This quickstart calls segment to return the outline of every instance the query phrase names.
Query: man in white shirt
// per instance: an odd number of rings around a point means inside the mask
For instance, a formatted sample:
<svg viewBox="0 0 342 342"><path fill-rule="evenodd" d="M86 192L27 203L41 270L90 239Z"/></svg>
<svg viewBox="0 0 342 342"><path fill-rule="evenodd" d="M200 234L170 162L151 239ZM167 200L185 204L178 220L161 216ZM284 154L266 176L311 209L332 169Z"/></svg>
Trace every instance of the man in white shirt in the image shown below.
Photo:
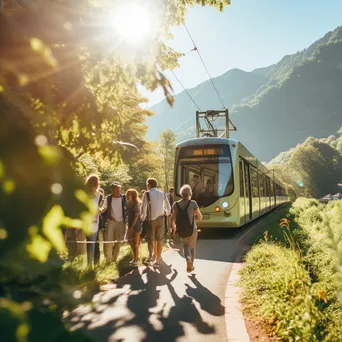
<svg viewBox="0 0 342 342"><path fill-rule="evenodd" d="M164 233L164 214L169 215L171 214L171 208L169 202L165 193L157 189L157 181L151 177L147 181L147 185L148 191L144 195L141 208L141 217L142 221L148 220L148 227L146 235L148 242L149 257L146 259L145 264L152 265L154 261L153 256L154 244L156 244L157 250L155 263L154 264L155 267L159 267L163 245Z"/></svg>
<svg viewBox="0 0 342 342"><path fill-rule="evenodd" d="M104 244L104 252L107 262L111 262L112 258L113 253L113 260L116 264L118 258L121 245L125 237L126 229L126 215L127 209L126 200L125 196L121 194L121 186L118 182L114 182L111 184L112 194L107 196L101 211L107 224L106 229L104 236L105 241L114 241L116 240L121 242Z"/></svg>

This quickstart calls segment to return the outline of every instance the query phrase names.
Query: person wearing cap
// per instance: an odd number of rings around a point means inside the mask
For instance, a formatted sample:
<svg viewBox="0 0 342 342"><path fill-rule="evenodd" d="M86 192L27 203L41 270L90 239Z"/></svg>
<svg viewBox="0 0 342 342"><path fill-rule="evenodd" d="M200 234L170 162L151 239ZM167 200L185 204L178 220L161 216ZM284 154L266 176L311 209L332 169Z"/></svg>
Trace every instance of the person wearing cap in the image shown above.
<svg viewBox="0 0 342 342"><path fill-rule="evenodd" d="M119 182L113 182L111 185L112 194L108 195L105 200L103 206L101 210L103 218L106 223L106 230L104 236L105 241L117 241L119 242L104 244L104 252L107 262L111 262L112 258L115 263L117 263L121 245L124 240L126 232L126 228L127 206L126 199L125 195L121 194L121 186Z"/></svg>

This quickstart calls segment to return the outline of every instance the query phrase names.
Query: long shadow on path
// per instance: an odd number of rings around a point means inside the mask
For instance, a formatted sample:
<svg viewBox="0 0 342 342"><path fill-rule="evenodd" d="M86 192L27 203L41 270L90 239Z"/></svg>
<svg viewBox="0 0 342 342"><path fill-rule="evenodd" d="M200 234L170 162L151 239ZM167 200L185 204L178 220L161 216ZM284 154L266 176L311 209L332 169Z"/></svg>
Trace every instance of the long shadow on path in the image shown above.
<svg viewBox="0 0 342 342"><path fill-rule="evenodd" d="M175 341L186 334L185 325L189 325L200 335L215 334L215 326L204 321L198 307L215 316L224 315L224 309L219 299L207 289L193 276L189 278L195 287L180 283L178 280L175 286L175 280L179 275L177 271L163 262L159 270L155 270L147 268L134 271L118 280L115 287L94 297L94 304L92 308L81 307L75 310L69 318L76 329L86 330L95 341L160 341L167 342ZM197 338L189 336L189 341Z"/></svg>

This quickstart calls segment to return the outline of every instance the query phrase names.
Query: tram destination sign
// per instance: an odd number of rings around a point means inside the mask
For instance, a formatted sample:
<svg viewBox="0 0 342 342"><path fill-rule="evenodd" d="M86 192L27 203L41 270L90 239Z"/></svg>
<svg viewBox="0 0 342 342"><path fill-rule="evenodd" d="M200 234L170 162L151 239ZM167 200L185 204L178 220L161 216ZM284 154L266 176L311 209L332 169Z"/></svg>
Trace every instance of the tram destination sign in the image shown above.
<svg viewBox="0 0 342 342"><path fill-rule="evenodd" d="M184 151L184 157L205 157L218 156L223 155L223 148L220 146L216 146L218 147L210 147L192 148L188 148Z"/></svg>

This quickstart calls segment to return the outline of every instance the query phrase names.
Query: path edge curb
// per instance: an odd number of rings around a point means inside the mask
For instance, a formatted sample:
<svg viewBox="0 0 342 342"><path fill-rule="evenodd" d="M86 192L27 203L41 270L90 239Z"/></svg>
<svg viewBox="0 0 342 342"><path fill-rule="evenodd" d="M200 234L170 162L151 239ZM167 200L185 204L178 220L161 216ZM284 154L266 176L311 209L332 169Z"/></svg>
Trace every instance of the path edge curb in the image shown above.
<svg viewBox="0 0 342 342"><path fill-rule="evenodd" d="M241 305L239 300L241 291L241 288L237 284L240 278L239 271L243 266L243 264L235 262L229 275L226 287L225 296L225 320L227 339L228 342L250 342L250 339L247 330L243 314Z"/></svg>

